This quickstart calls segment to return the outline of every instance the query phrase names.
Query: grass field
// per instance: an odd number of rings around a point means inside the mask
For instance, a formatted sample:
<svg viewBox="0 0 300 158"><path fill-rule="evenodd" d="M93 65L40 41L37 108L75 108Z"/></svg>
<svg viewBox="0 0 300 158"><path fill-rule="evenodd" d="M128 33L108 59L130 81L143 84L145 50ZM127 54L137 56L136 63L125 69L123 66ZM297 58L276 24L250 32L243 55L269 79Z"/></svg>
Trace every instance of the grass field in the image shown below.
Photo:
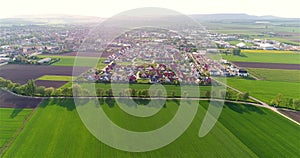
<svg viewBox="0 0 300 158"><path fill-rule="evenodd" d="M235 88L244 92L249 92L250 95L267 103L270 104L273 98L274 99L280 92L283 96L283 101L280 106L286 107L286 98L300 99L300 83L294 82L289 82L269 81L255 80L235 79L227 79L227 84Z"/></svg>
<svg viewBox="0 0 300 158"><path fill-rule="evenodd" d="M72 81L72 76L61 76L49 75L45 75L35 80L41 80L56 81Z"/></svg>
<svg viewBox="0 0 300 158"><path fill-rule="evenodd" d="M272 112L266 109L236 104L229 104L225 106L218 122L208 135L202 138L198 138L198 131L207 108L207 102L201 102L196 116L188 130L174 142L160 149L149 152L139 153L134 153L126 152L114 149L102 143L89 133L82 123L75 109L72 100L48 100L39 108L20 135L5 154L4 157L43 157L47 154L47 157L192 157L291 157L297 157L300 151L299 144L300 135L298 134L300 127ZM108 106L105 100L105 104L101 106L112 121L124 128L140 131L145 131L155 129L161 126L170 120L174 115L178 107L177 103L173 101L168 101L166 107L153 116L145 118L137 118L124 112L116 105L112 106ZM199 104L192 101L191 104Z"/></svg>
<svg viewBox="0 0 300 158"><path fill-rule="evenodd" d="M287 70L269 69L253 68L249 68L247 69L250 74L253 75L258 78L262 80L275 81L295 82L300 82L300 70Z"/></svg>
<svg viewBox="0 0 300 158"><path fill-rule="evenodd" d="M32 109L23 109L5 108L0 108L0 149L2 149L6 143L12 139L12 138L23 124L23 122L28 115L32 112Z"/></svg>
<svg viewBox="0 0 300 158"><path fill-rule="evenodd" d="M83 66L92 67L96 65L93 63L97 63L98 59L99 58L93 57L77 57L77 59L76 58L76 56L42 56L42 55L38 57L45 57L58 58L61 60L52 64L54 66ZM104 60L104 58L101 58L100 57L98 66L104 67L102 66L106 65L102 63ZM75 59L78 60L77 65L74 65Z"/></svg>
<svg viewBox="0 0 300 158"><path fill-rule="evenodd" d="M251 52L251 53L242 52L242 55L240 56L228 55L223 54L222 57L230 61L243 62L255 62L270 63L274 63L293 64L300 64L300 53L255 53Z"/></svg>

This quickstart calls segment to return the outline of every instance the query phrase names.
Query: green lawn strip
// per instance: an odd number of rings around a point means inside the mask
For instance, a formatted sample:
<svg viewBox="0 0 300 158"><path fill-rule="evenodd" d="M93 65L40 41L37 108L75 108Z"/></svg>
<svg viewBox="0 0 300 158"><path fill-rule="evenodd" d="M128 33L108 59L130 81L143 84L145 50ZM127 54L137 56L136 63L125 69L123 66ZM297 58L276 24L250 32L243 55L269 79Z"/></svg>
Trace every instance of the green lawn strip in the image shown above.
<svg viewBox="0 0 300 158"><path fill-rule="evenodd" d="M300 82L300 70L286 70L272 69L254 68L247 68L248 72L258 78L262 80L275 81L296 82Z"/></svg>
<svg viewBox="0 0 300 158"><path fill-rule="evenodd" d="M5 108L0 108L0 149L13 138L16 133L22 125L24 120L32 111L32 109L23 109Z"/></svg>
<svg viewBox="0 0 300 158"><path fill-rule="evenodd" d="M99 66L101 66L106 65L102 63L105 59L106 58L89 57L85 57L67 56L42 56L42 55L38 57L42 57L59 58L60 60L60 61L53 63L52 66L81 66L92 67L96 67L97 63L96 65L97 62ZM76 62L74 61L77 60Z"/></svg>
<svg viewBox="0 0 300 158"><path fill-rule="evenodd" d="M272 99L274 99L279 93L283 95L282 102L280 106L285 107L286 107L286 100L287 98L300 99L300 83L294 82L295 83L289 82L269 81L256 80L236 79L231 78L231 79L227 78L227 84L243 92L249 92L250 96L252 96L269 104L271 103Z"/></svg>
<svg viewBox="0 0 300 158"><path fill-rule="evenodd" d="M222 57L227 60L231 61L240 62L256 62L269 63L273 63L292 64L300 64L300 53L286 53L288 54L280 53L242 53L242 55L241 56L227 55L223 54Z"/></svg>
<svg viewBox="0 0 300 158"><path fill-rule="evenodd" d="M57 81L72 81L72 78L74 77L70 76L59 76L49 75L45 75L35 80L42 80Z"/></svg>

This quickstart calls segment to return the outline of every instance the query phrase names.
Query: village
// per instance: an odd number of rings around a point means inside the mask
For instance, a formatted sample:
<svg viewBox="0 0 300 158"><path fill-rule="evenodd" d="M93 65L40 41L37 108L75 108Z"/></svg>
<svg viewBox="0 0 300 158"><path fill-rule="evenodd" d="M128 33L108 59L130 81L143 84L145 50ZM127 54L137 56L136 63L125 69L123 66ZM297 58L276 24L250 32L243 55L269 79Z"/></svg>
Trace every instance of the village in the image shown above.
<svg viewBox="0 0 300 158"><path fill-rule="evenodd" d="M157 83L170 84L210 85L212 81L212 76L222 76L226 77L233 76L240 76L247 77L248 73L246 70L238 68L227 61L222 59L218 60L213 60L209 58L207 54L212 54L217 53L211 49L198 50L196 44L191 41L195 41L190 35L188 38L178 34L171 30L133 30L117 38L113 43L108 46L107 50L113 50L116 52L107 57L103 62L108 65L101 69L95 69L84 76L88 81L121 83L125 82L134 83L149 83L153 84ZM208 45L208 43L197 41L203 45Z"/></svg>

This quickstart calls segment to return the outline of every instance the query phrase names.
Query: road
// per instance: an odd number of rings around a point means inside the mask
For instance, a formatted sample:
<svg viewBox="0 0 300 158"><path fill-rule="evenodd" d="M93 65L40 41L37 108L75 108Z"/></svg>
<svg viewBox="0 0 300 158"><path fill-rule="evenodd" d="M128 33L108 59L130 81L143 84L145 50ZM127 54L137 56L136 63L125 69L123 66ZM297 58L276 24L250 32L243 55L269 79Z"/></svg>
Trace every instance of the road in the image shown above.
<svg viewBox="0 0 300 158"><path fill-rule="evenodd" d="M277 108L269 106L269 105L251 96L249 96L249 98L259 103L244 102L242 101L236 101L219 99L205 98L166 98L160 97L150 98L132 97L130 98L135 99L157 99L176 100L184 100L186 99L195 101L199 100L200 101L209 101L207 100L213 101L217 101L231 103L243 104L266 108L271 110L276 113L293 122L297 124L298 125L300 125L300 123L285 115L279 112ZM25 96L19 95L7 90L3 89L4 90L13 95L16 95L20 97L29 98L36 98L49 99L53 98L66 99L83 98L81 99L101 98L99 97L93 96L72 97L45 97ZM240 93L244 93L232 87L221 82L217 81L218 82L221 84L225 85L225 86L234 90ZM127 97L119 97L115 96L117 97L100 97L106 99L107 98L113 98L117 99L124 98L129 98Z"/></svg>

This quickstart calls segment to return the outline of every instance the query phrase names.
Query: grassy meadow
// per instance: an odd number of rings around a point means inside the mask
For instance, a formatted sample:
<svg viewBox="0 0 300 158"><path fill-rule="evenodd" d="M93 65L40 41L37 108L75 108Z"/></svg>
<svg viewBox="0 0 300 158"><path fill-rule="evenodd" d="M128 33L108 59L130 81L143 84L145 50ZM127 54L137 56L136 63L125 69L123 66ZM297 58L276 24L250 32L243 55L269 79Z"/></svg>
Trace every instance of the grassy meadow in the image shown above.
<svg viewBox="0 0 300 158"><path fill-rule="evenodd" d="M275 113L266 109L246 105L236 104L226 104L217 123L207 136L200 138L198 136L198 132L208 106L208 102L200 102L196 116L187 130L174 142L162 148L148 152L134 153L117 150L102 143L89 133L81 121L76 111L73 101L69 99L51 99L44 102L38 109L20 135L8 150L3 157L43 157L47 154L47 157L146 157L238 157L297 157L300 151L298 147L300 136L298 133L300 127ZM123 111L115 104L111 104L111 100L105 100L101 106L112 121L122 127L130 130L143 131L153 130L162 126L172 118L178 109L178 103L174 101L167 101L166 106L153 116L144 118L138 118L128 114ZM191 101L190 104L199 104L197 101Z"/></svg>
<svg viewBox="0 0 300 158"><path fill-rule="evenodd" d="M260 53L253 53L257 50L250 50L254 52L252 52L242 51L242 55L238 56L231 55L227 55L223 54L222 57L227 60L231 61L240 62L254 62L269 63L273 63L292 64L300 64L300 53L281 53L279 52L277 53L273 51L273 53L267 51L267 52L264 51Z"/></svg>
<svg viewBox="0 0 300 158"><path fill-rule="evenodd" d="M261 80L276 81L293 82L300 82L300 70L287 70L271 69L253 68L247 68L248 72L252 75L260 79Z"/></svg>
<svg viewBox="0 0 300 158"><path fill-rule="evenodd" d="M287 98L300 99L300 83L296 82L288 82L270 81L256 80L236 79L232 78L228 78L227 80L227 84L243 92L249 92L250 95L256 98L269 104L270 104L273 99L279 94L282 94L282 102L280 106L285 107L286 107L286 100Z"/></svg>

